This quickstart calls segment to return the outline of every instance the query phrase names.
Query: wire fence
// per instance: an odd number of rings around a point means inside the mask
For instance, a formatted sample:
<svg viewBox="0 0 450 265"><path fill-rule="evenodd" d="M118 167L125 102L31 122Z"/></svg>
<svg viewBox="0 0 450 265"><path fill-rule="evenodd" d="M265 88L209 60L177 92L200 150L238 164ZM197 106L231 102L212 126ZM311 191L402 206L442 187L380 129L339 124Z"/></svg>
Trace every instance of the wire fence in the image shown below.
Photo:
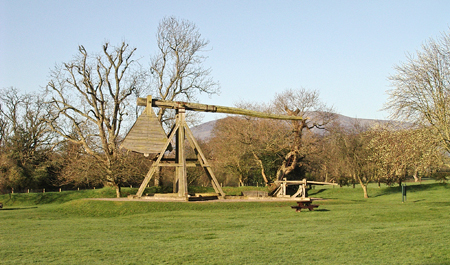
<svg viewBox="0 0 450 265"><path fill-rule="evenodd" d="M52 188L32 189L26 189L28 188L22 189L12 189L14 188L8 189L2 189L0 190L0 194L4 194L29 193L40 193L53 192L72 191L90 190L94 190L97 188L97 189L102 187L97 187L79 188L60 188L54 187L56 188Z"/></svg>

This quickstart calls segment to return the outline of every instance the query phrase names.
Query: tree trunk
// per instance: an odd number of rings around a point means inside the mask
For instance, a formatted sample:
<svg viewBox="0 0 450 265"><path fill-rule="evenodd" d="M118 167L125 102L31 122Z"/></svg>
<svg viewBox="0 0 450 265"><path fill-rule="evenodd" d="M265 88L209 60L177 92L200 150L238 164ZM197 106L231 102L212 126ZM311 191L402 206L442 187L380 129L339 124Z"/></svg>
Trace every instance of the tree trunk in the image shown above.
<svg viewBox="0 0 450 265"><path fill-rule="evenodd" d="M119 198L121 197L121 189L120 185L116 184L117 185L114 185L116 192L116 197Z"/></svg>
<svg viewBox="0 0 450 265"><path fill-rule="evenodd" d="M367 198L365 199L369 198L367 188L367 184L365 184L359 176L357 177L360 184L363 190L364 194L364 198Z"/></svg>
<svg viewBox="0 0 450 265"><path fill-rule="evenodd" d="M118 181L114 179L112 170L110 169L112 168L111 163L110 163L106 165L106 184L110 186L115 188L116 192L116 197L119 198L121 197L121 189L120 185Z"/></svg>
<svg viewBox="0 0 450 265"><path fill-rule="evenodd" d="M367 186L366 186L362 184L361 183L364 194L364 198L367 198L365 199L369 198L367 190Z"/></svg>
<svg viewBox="0 0 450 265"><path fill-rule="evenodd" d="M298 152L294 150L294 151L289 152L285 157L284 161L283 161L281 166L277 171L277 180L282 180L282 179L296 168L298 160Z"/></svg>
<svg viewBox="0 0 450 265"><path fill-rule="evenodd" d="M239 186L243 186L242 187L244 186L244 181L243 183L242 177L239 177Z"/></svg>
<svg viewBox="0 0 450 265"><path fill-rule="evenodd" d="M254 151L253 154L256 160L259 164L261 169L261 174L266 186L268 185L268 181L267 177L265 173L264 167L262 162L256 154Z"/></svg>
<svg viewBox="0 0 450 265"><path fill-rule="evenodd" d="M355 178L356 178L355 174L351 174L352 178L352 187L355 188L356 187L356 183Z"/></svg>
<svg viewBox="0 0 450 265"><path fill-rule="evenodd" d="M415 181L415 182L419 182L420 180L418 176L418 171L419 170L415 169L413 177Z"/></svg>

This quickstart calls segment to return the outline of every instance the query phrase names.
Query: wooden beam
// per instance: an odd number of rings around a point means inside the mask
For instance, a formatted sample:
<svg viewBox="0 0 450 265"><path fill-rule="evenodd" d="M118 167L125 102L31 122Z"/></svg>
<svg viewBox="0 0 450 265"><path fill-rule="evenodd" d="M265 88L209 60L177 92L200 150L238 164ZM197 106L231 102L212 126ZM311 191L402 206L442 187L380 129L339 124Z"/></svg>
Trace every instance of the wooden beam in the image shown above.
<svg viewBox="0 0 450 265"><path fill-rule="evenodd" d="M189 127L186 124L186 132L187 138L192 148L196 151L197 155L197 157L202 167L207 175L210 179L213 187L215 191L222 199L225 198L225 194L222 189L209 164L207 160L193 134Z"/></svg>
<svg viewBox="0 0 450 265"><path fill-rule="evenodd" d="M159 167L174 167L179 165L175 163L170 163L164 162L166 163L161 162L159 165ZM200 164L192 163L186 163L186 167L196 167Z"/></svg>
<svg viewBox="0 0 450 265"><path fill-rule="evenodd" d="M155 107L174 109L184 109L193 111L212 112L233 114L250 116L254 117L274 119L289 120L303 120L303 117L286 115L282 115L262 112L249 110L240 108L220 106L214 105L209 105L197 103L184 102L178 101L168 101L162 100L152 99L152 106ZM148 100L147 98L137 98L137 106L147 106Z"/></svg>
<svg viewBox="0 0 450 265"><path fill-rule="evenodd" d="M276 184L279 184L284 183L288 185L303 185L307 184L316 185L339 185L336 183L324 182L310 181L306 181L306 182L302 180L303 181L297 180L288 180L284 181L275 181Z"/></svg>

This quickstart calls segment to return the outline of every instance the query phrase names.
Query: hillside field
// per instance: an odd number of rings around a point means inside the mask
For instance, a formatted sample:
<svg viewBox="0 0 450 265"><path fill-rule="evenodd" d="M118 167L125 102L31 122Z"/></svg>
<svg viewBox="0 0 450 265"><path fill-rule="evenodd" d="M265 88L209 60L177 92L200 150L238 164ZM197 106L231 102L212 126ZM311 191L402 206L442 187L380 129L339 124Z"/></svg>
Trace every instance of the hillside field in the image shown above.
<svg viewBox="0 0 450 265"><path fill-rule="evenodd" d="M327 199L316 203L321 206L314 211L295 212L291 207L296 202L174 202L106 201L84 199L98 197L114 197L114 191L108 188L86 191L69 191L58 193L0 195L0 200L5 206L0 211L0 264L228 264L450 264L450 185L428 181L421 184L408 183L407 201L402 204L401 187L369 186L370 199L364 199L361 188L317 187L309 192L309 196ZM230 188L224 192L230 193L234 189Z"/></svg>

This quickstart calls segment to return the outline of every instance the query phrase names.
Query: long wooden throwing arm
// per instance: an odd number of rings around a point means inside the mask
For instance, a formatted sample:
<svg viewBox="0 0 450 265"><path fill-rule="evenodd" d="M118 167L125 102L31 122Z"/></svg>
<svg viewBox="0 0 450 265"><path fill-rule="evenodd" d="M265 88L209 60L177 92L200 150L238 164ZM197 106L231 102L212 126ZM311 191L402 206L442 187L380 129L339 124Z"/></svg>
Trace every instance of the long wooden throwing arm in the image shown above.
<svg viewBox="0 0 450 265"><path fill-rule="evenodd" d="M187 110L207 112L212 112L234 114L250 116L262 118L278 119L285 120L303 120L303 117L286 115L282 115L269 113L261 112L238 108L232 107L228 107L195 103L175 101L168 101L155 99L151 99L152 103L151 102L152 107L156 107L174 109L180 109L182 108ZM151 97L147 98L138 98L137 103L138 106L147 106L148 100Z"/></svg>

